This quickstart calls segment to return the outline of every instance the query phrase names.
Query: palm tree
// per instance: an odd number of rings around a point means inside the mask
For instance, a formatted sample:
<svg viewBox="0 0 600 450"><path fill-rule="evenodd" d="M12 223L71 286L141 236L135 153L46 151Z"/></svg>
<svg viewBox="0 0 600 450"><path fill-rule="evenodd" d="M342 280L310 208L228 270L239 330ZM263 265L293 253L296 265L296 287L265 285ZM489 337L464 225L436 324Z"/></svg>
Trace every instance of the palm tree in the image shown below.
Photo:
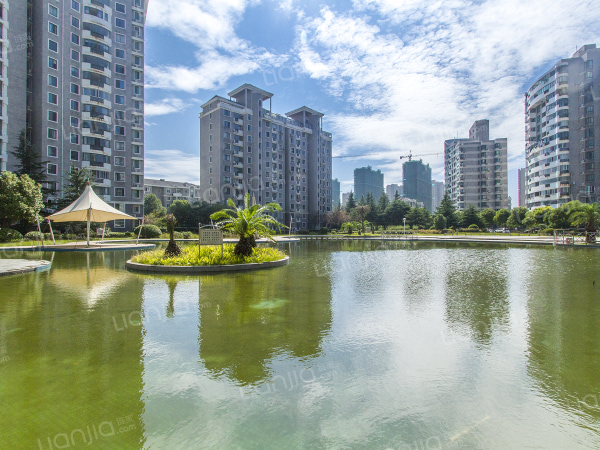
<svg viewBox="0 0 600 450"><path fill-rule="evenodd" d="M597 204L581 204L576 212L573 214L574 224L578 225L584 225L587 233L586 242L590 243L594 243L596 240L594 233L600 228L600 206Z"/></svg>
<svg viewBox="0 0 600 450"><path fill-rule="evenodd" d="M168 257L177 256L181 255L181 250L178 246L174 238L174 231L175 225L177 221L176 217L172 214L167 214L165 220L167 228L170 238L168 245L165 251L164 255Z"/></svg>
<svg viewBox="0 0 600 450"><path fill-rule="evenodd" d="M269 203L263 206L258 204L250 206L250 194L244 195L244 208L237 207L231 198L227 201L230 208L219 211L211 215L211 219L216 221L225 230L231 231L239 236L239 240L235 247L234 252L235 256L251 256L256 245L255 236L261 236L266 237L273 241L274 228L280 229L285 226L268 214L275 211L280 211L281 207L276 203Z"/></svg>

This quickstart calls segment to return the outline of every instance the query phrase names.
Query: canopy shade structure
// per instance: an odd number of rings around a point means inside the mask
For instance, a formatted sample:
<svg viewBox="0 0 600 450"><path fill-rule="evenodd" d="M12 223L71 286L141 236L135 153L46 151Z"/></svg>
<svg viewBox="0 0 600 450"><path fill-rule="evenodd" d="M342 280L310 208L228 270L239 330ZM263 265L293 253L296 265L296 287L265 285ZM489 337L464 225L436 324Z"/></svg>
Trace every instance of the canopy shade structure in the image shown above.
<svg viewBox="0 0 600 450"><path fill-rule="evenodd" d="M110 206L97 196L89 184L80 197L74 202L62 210L55 213L46 218L54 222L87 222L87 240L89 245L90 222L96 222L105 223L109 221L122 219L141 220L129 215Z"/></svg>

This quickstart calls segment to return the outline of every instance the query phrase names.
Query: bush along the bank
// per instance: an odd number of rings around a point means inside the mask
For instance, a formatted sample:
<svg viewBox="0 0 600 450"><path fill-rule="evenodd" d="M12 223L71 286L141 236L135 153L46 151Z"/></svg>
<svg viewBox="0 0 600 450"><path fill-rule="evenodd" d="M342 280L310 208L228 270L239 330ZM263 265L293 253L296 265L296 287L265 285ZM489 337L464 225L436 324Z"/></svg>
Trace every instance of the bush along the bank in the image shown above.
<svg viewBox="0 0 600 450"><path fill-rule="evenodd" d="M234 255L235 244L225 244L223 247L223 257L221 257L221 246L207 246L189 245L181 247L181 253L179 256L167 257L162 249L152 251L144 252L132 258L133 262L142 264L155 265L180 266L202 266L259 263L277 261L285 258L286 254L276 248L266 247L256 247L252 255L247 257Z"/></svg>
<svg viewBox="0 0 600 450"><path fill-rule="evenodd" d="M140 237L146 239L156 238L160 238L162 234L161 229L154 225L143 225L141 232ZM140 231L140 225L133 230L136 237Z"/></svg>
<svg viewBox="0 0 600 450"><path fill-rule="evenodd" d="M0 242L4 242L21 241L23 238L23 236L19 231L8 228L3 228L1 229L0 230Z"/></svg>
<svg viewBox="0 0 600 450"><path fill-rule="evenodd" d="M43 234L37 231L30 231L32 232L28 232L24 237L25 240L32 241L40 241L44 238L45 238Z"/></svg>

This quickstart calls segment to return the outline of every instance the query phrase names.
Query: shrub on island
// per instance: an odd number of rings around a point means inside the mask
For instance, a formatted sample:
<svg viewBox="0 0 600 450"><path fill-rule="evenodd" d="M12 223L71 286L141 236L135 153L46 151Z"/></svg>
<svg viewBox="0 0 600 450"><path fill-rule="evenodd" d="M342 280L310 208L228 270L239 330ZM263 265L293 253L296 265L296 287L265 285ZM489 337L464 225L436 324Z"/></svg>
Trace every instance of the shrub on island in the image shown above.
<svg viewBox="0 0 600 450"><path fill-rule="evenodd" d="M189 245L181 247L181 254L178 256L166 257L162 249L145 252L132 258L132 262L151 265L180 266L202 266L243 264L260 263L278 261L286 257L285 253L275 248L267 247L256 247L252 255L247 257L234 255L235 244L223 244L223 257L221 257L221 246L207 246Z"/></svg>

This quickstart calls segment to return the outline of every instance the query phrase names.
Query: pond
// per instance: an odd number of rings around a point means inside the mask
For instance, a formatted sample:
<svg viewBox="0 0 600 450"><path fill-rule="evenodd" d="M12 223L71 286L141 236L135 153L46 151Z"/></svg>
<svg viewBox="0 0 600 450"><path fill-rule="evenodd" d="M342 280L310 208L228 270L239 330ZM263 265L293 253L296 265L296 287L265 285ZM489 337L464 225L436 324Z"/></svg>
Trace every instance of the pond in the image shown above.
<svg viewBox="0 0 600 450"><path fill-rule="evenodd" d="M128 273L123 265L133 252L77 253L4 253L2 257L52 259L52 268L45 272L0 278L0 441L3 448L51 449L56 448L175 449L206 448L251 449L340 448L413 449L600 448L600 251L591 249L411 242L362 242L306 242L284 246L292 258L288 266L259 272L188 277Z"/></svg>

